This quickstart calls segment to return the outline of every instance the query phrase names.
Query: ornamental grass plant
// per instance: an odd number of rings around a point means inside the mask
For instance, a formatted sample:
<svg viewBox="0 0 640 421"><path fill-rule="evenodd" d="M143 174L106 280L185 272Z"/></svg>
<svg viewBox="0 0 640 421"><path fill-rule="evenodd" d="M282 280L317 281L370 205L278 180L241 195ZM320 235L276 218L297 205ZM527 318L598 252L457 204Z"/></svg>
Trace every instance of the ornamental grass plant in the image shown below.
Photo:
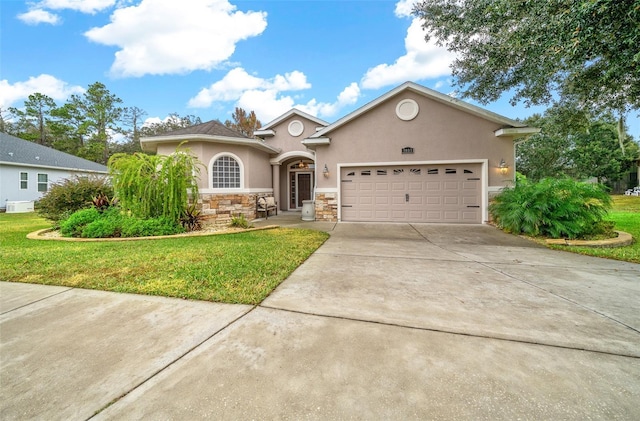
<svg viewBox="0 0 640 421"><path fill-rule="evenodd" d="M137 153L131 155L122 153L113 155L110 159L108 164L116 195L123 210L130 212L134 216L142 219L164 217L178 222L188 207L190 198L194 199L198 197L197 177L199 173L201 164L190 152L178 148L177 152L168 156Z"/></svg>

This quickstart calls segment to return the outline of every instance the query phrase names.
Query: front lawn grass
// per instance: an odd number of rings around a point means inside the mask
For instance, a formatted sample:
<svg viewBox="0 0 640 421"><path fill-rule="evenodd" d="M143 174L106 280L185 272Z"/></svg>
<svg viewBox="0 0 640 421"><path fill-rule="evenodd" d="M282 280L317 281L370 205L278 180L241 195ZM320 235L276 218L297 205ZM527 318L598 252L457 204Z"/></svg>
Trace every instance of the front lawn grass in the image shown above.
<svg viewBox="0 0 640 421"><path fill-rule="evenodd" d="M614 229L626 232L632 235L634 239L634 243L629 246L613 248L600 248L584 247L549 245L550 248L574 252L576 253L631 262L636 263L640 263L640 197L634 196L612 195L613 203L612 208L604 219L614 221L615 225Z"/></svg>
<svg viewBox="0 0 640 421"><path fill-rule="evenodd" d="M32 213L22 214L0 214L0 280L64 286L120 292L156 295L229 303L258 304L329 237L327 233L310 230L290 229L283 228L232 234L197 237L183 237L142 241L106 242L72 242L28 240L26 234L50 226L48 222Z"/></svg>

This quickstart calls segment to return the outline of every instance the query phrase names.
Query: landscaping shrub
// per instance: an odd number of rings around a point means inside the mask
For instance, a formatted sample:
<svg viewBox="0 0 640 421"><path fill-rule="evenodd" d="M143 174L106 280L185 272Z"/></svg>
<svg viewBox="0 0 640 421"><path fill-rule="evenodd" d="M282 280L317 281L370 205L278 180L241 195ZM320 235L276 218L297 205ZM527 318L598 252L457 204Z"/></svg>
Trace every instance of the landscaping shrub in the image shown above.
<svg viewBox="0 0 640 421"><path fill-rule="evenodd" d="M85 226L99 219L102 214L95 208L89 208L76 211L60 223L60 231L63 236L70 237L80 237Z"/></svg>
<svg viewBox="0 0 640 421"><path fill-rule="evenodd" d="M111 199L105 194L101 193L92 199L92 206L99 210L101 212L105 211L118 205L118 201L116 197Z"/></svg>
<svg viewBox="0 0 640 421"><path fill-rule="evenodd" d="M202 217L199 210L197 209L196 205L191 205L185 209L180 219L180 223L186 231L196 231L202 229Z"/></svg>
<svg viewBox="0 0 640 421"><path fill-rule="evenodd" d="M57 222L64 219L77 210L90 208L93 198L102 194L108 196L113 196L113 188L108 182L107 177L89 176L74 176L61 182L52 184L46 194L38 201L37 208L38 213L43 217L54 222Z"/></svg>
<svg viewBox="0 0 640 421"><path fill-rule="evenodd" d="M126 218L117 207L112 207L107 210L100 212L100 208L96 208L100 213L99 217L85 226L81 232L81 237L88 238L103 238L120 237L122 229L123 221Z"/></svg>
<svg viewBox="0 0 640 421"><path fill-rule="evenodd" d="M497 225L506 231L518 234L521 233L534 236L539 235L554 238L568 238L572 239L587 236L602 228L601 223L612 203L604 185L578 182L567 178L559 179L547 178L537 182L529 182L524 176L518 176L516 186L512 188L508 188L494 198L494 202L490 205L489 210Z"/></svg>
<svg viewBox="0 0 640 421"><path fill-rule="evenodd" d="M160 218L140 219L133 217L128 217L123 221L122 228L122 237L142 237L147 236L170 235L181 233L185 231L183 227L167 218Z"/></svg>
<svg viewBox="0 0 640 421"><path fill-rule="evenodd" d="M170 235L185 232L184 228L178 223L163 217L158 218L140 219L124 213L117 207L110 207L108 210L101 212L96 208L85 209L76 212L61 223L60 231L63 236L90 238L138 237L147 236Z"/></svg>
<svg viewBox="0 0 640 421"><path fill-rule="evenodd" d="M249 223L244 214L240 214L236 216L232 216L230 225L233 227L245 228L253 228L253 225Z"/></svg>
<svg viewBox="0 0 640 421"><path fill-rule="evenodd" d="M112 176L114 187L123 209L130 211L133 216L144 219L150 218L165 217L178 222L189 202L189 195L196 200L198 196L197 178L201 166L196 157L187 152L179 151L168 156L137 153L132 155L122 153L113 155L109 161L109 169Z"/></svg>

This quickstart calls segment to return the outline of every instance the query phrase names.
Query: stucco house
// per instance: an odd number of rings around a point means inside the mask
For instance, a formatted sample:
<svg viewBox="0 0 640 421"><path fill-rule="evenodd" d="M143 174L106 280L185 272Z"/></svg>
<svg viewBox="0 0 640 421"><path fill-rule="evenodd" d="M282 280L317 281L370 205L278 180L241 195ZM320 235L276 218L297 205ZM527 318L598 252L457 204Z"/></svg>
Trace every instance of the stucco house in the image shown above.
<svg viewBox="0 0 640 421"><path fill-rule="evenodd" d="M7 209L7 203L16 202L29 202L38 200L49 188L52 183L56 183L76 175L108 175L108 170L106 166L41 145L0 132L0 209Z"/></svg>
<svg viewBox="0 0 640 421"><path fill-rule="evenodd" d="M489 198L514 180L514 140L540 130L411 82L406 82L331 124L296 109L291 110L270 122L254 133L257 138L248 138L227 128L216 120L162 135L141 139L142 149L170 155L182 141L204 163L199 182L202 211L212 221L226 222L232 214L244 213L249 219L256 216L256 198L262 196L274 196L280 210L302 210L304 201L314 200L316 220L347 221L457 223L481 224L487 222Z"/></svg>

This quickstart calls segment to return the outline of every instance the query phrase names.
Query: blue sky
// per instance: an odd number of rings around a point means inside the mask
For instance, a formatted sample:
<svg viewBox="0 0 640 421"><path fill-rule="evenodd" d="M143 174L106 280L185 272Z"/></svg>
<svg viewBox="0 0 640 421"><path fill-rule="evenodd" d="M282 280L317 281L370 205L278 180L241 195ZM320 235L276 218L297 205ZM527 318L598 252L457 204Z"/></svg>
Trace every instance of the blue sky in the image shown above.
<svg viewBox="0 0 640 421"><path fill-rule="evenodd" d="M263 124L295 107L331 123L409 79L447 94L452 94L449 64L453 56L445 50L425 42L419 23L409 13L413 0L349 0L345 1L305 0L40 0L30 1L2 0L0 7L0 107L21 107L29 94L40 91L62 104L72 93L81 93L89 85L99 80L126 105L144 109L150 121L162 120L172 113L197 115L204 121L230 119L235 106L255 111ZM545 108L511 107L507 96L483 107L511 118L525 118ZM635 138L640 139L640 121L635 114L627 121Z"/></svg>

